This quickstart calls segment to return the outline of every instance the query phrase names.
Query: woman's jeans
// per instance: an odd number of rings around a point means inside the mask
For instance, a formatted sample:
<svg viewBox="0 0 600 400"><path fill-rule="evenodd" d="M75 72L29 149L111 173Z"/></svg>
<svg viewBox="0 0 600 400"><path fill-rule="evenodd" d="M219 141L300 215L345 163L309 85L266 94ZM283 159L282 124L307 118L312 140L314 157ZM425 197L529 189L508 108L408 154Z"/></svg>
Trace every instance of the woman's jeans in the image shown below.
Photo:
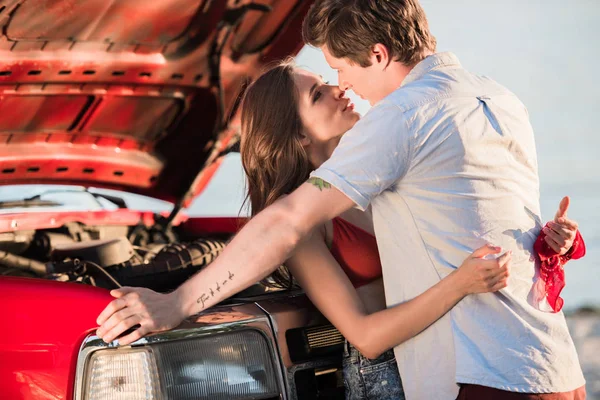
<svg viewBox="0 0 600 400"><path fill-rule="evenodd" d="M365 357L353 346L346 341L344 346L343 363L343 372L345 388L345 396L346 400L404 400L405 398L393 350L389 350L377 358L372 360Z"/></svg>

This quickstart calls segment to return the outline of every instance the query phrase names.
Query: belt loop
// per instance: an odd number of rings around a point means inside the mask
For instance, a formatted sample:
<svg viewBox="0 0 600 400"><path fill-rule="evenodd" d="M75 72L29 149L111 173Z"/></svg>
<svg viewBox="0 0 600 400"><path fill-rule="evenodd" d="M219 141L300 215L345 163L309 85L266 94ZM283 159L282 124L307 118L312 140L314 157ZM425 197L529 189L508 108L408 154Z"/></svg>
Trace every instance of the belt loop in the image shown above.
<svg viewBox="0 0 600 400"><path fill-rule="evenodd" d="M346 339L344 339L344 345L343 347L344 351L344 355L346 356L350 356L351 352L351 347L350 342Z"/></svg>

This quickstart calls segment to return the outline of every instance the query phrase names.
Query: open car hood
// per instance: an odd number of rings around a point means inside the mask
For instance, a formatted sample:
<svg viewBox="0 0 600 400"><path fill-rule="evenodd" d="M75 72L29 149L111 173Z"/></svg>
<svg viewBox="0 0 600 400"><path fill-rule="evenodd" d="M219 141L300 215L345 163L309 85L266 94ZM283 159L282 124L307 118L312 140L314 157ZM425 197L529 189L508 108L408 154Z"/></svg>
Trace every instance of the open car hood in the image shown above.
<svg viewBox="0 0 600 400"><path fill-rule="evenodd" d="M61 183L120 189L175 202L184 206L204 188L219 165L221 156L232 148L239 131L238 118L239 94L242 88L258 74L265 63L297 53L302 46L301 21L313 0L2 0L0 7L0 184L43 183Z"/></svg>

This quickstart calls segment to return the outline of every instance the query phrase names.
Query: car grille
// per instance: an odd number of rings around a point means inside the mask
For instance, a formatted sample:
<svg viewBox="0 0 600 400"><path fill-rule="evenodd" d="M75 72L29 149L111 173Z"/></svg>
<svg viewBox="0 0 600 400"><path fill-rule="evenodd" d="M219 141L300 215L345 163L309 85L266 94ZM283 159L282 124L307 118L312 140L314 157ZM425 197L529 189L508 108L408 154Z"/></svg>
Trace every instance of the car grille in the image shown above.
<svg viewBox="0 0 600 400"><path fill-rule="evenodd" d="M317 327L308 328L304 331L306 336L308 345L311 350L313 349L326 347L338 345L344 343L344 338L340 332L336 328L332 326L321 326Z"/></svg>

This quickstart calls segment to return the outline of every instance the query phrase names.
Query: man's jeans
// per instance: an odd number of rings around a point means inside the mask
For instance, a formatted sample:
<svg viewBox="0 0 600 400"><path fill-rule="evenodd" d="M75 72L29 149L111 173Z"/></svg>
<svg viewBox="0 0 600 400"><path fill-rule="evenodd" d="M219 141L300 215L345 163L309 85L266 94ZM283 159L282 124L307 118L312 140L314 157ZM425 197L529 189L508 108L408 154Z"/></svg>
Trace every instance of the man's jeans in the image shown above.
<svg viewBox="0 0 600 400"><path fill-rule="evenodd" d="M346 342L344 347L343 362L343 373L346 393L345 396L346 400L404 400L405 398L393 350L389 350L377 358L372 360L365 357L355 348L350 343Z"/></svg>

